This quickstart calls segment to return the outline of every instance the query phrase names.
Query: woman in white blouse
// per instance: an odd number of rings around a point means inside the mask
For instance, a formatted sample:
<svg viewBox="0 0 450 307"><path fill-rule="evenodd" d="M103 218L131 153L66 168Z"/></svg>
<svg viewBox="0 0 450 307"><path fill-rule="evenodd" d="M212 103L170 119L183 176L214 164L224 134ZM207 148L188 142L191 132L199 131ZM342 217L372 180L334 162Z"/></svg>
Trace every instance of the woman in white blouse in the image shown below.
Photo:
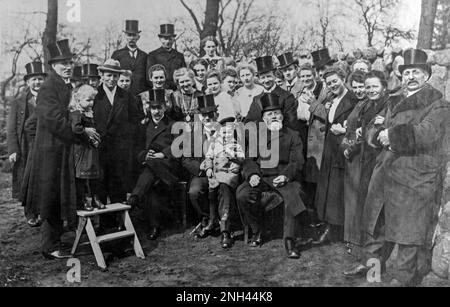
<svg viewBox="0 0 450 307"><path fill-rule="evenodd" d="M253 66L246 64L239 66L237 70L238 76L244 86L235 91L234 99L239 107L241 116L246 117L254 98L255 97L263 93L264 89L263 87L255 83L256 72Z"/></svg>

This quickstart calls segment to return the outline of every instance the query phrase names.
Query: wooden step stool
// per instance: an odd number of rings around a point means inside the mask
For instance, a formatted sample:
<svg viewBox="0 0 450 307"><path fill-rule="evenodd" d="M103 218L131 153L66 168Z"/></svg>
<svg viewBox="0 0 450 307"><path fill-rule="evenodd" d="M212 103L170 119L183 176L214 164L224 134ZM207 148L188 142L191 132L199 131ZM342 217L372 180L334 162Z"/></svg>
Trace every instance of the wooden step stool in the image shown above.
<svg viewBox="0 0 450 307"><path fill-rule="evenodd" d="M78 219L79 219L78 226L76 233L76 238L72 250L70 254L75 255L82 234L85 228L89 239L90 244L93 250L98 266L103 269L106 269L106 264L100 245L102 243L129 237L134 237L133 241L134 250L137 257L141 259L145 259L145 256L137 236L129 215L129 211L132 207L122 204L112 204L107 206L107 208L103 210L87 211L77 211ZM120 213L124 223L125 231L122 231L101 236L97 236L94 229L93 224L91 219L96 216L97 216L109 213Z"/></svg>

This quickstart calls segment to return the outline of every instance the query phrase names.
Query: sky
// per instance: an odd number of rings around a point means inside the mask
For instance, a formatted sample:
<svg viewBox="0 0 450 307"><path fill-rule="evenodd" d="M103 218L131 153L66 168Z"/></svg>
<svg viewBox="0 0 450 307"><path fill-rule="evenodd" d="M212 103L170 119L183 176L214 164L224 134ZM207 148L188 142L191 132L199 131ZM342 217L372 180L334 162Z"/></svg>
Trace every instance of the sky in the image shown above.
<svg viewBox="0 0 450 307"><path fill-rule="evenodd" d="M175 22L181 18L186 18L187 13L178 0L59 0L60 15L60 22L66 24L72 32L85 34L91 32L100 31L113 24L120 30L124 23L124 19L140 19L140 27L143 31L140 46L144 50L149 51L158 47L158 39L156 35L159 30L159 24L170 22ZM10 61L4 47L5 41L22 35L23 29L17 24L23 24L25 20L29 20L34 26L44 28L45 15L38 12L45 12L47 8L47 0L0 0L0 33L1 37L0 44L0 75L4 75L4 71ZM280 12L286 16L286 29L295 29L315 17L314 9L305 7L306 0L257 0L257 9L267 9L275 5ZM418 29L420 17L421 0L402 0L398 23L402 27L408 29ZM68 16L69 9L77 2L81 3L80 22L72 22ZM201 5L205 0L187 0L188 3ZM184 30L177 28L178 34Z"/></svg>

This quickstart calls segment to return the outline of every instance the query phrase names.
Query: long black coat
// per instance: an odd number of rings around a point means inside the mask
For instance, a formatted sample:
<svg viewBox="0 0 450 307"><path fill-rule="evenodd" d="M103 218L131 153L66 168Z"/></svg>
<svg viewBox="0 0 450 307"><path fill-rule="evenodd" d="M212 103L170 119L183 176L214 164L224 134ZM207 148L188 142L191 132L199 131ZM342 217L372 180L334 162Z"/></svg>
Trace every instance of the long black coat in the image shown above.
<svg viewBox="0 0 450 307"><path fill-rule="evenodd" d="M35 207L39 208L42 219L53 218L60 218L72 224L76 222L76 198L74 164L71 149L72 145L78 142L78 138L72 131L69 116L68 106L71 98L71 91L62 79L56 73L51 72L41 88L37 98L36 116L37 120L37 129L31 160L29 185L24 199L29 199L33 201Z"/></svg>
<svg viewBox="0 0 450 307"><path fill-rule="evenodd" d="M161 47L149 53L147 59L147 71L153 66L157 64L163 65L165 67L167 74L167 78L166 83L169 89L176 90L177 88L174 82L173 77L175 70L182 68L186 66L184 55L174 49L169 52L165 48ZM146 77L148 82L150 83L148 74Z"/></svg>
<svg viewBox="0 0 450 307"><path fill-rule="evenodd" d="M26 164L31 147L30 139L26 134L24 130L25 122L34 112L34 108L30 109L28 105L28 100L32 98L31 90L27 90L19 97L11 103L11 108L8 116L7 131L7 138L8 154L17 153L17 160L13 166L13 173L12 196L13 198L21 200L20 193L20 189L23 179Z"/></svg>
<svg viewBox="0 0 450 307"><path fill-rule="evenodd" d="M307 210L301 198L301 186L296 180L298 174L302 169L305 162L302 153L302 144L298 133L286 127L282 127L284 128L279 132L277 137L268 133L267 144L262 144L258 146L260 150L263 148L269 149L269 152L264 152L259 151L258 157L249 157L248 154L243 166L243 176L248 182L253 175L258 175L262 180L279 193L283 198L285 207L294 217ZM290 182L282 187L273 187L273 180L277 177L282 175L286 176ZM272 148L277 140L279 147L279 151L272 153L269 148ZM262 140L258 136L258 145Z"/></svg>
<svg viewBox="0 0 450 307"><path fill-rule="evenodd" d="M149 88L147 81L147 54L143 51L137 48L137 55L136 59L132 58L129 51L128 47L115 51L111 57L116 60L120 62L122 70L123 69L132 71L132 81L130 91L135 97Z"/></svg>
<svg viewBox="0 0 450 307"><path fill-rule="evenodd" d="M330 130L332 125L337 124L344 126L345 122L357 103L357 99L351 91L349 91L342 99L337 109L332 124L327 118L325 141L324 149L316 194L315 203L317 210L319 219L333 225L343 226L345 218L344 195L344 191L345 159L343 152L340 151L340 147L345 135L334 135Z"/></svg>
<svg viewBox="0 0 450 307"><path fill-rule="evenodd" d="M145 166L150 168L156 176L162 180L165 184L170 185L176 184L179 179L180 166L178 160L173 158L171 152L171 148L174 137L172 133L172 127L175 122L171 120L166 115L156 127L152 119L149 121L146 128L146 135L145 148L142 148L138 155L137 159L140 164L145 164ZM156 159L145 161L146 156L149 150L153 150L157 153L163 153L166 157L163 159Z"/></svg>
<svg viewBox="0 0 450 307"><path fill-rule="evenodd" d="M277 85L272 94L279 96L279 101L284 117L284 125L294 130L297 128L297 116L298 102L295 98L294 95L278 86ZM255 122L257 123L262 122L262 111L261 98L264 94L256 96L253 100L246 118L244 123Z"/></svg>
<svg viewBox="0 0 450 307"><path fill-rule="evenodd" d="M96 125L97 131L100 134L101 140L99 151L101 166L104 175L107 167L111 178L105 178L115 182L116 192L121 191L120 195L131 190L134 184L132 177L133 161L135 161L134 151L139 122L143 119L144 115L142 111L131 94L117 87L113 104L112 106L103 88L99 87L97 96L95 97L93 109L94 113L94 121ZM112 192L111 189L108 193Z"/></svg>
<svg viewBox="0 0 450 307"><path fill-rule="evenodd" d="M385 229L385 240L399 244L424 246L430 249L440 206L442 184L442 170L445 164L444 155L446 149L444 140L448 135L448 120L450 116L450 103L444 100L442 93L430 86L427 86L412 96L406 98L401 94L392 96L384 113L385 121L383 128L388 129L390 148L384 148L377 161L370 183L364 211L364 219L367 232L373 235L379 217L384 207ZM372 145L376 142L377 134L373 134Z"/></svg>

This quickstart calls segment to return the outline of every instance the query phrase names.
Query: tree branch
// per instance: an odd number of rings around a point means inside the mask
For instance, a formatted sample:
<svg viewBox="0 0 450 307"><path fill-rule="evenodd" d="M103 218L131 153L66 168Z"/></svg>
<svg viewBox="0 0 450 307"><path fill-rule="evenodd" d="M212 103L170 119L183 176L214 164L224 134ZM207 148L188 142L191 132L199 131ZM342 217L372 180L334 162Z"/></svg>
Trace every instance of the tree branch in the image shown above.
<svg viewBox="0 0 450 307"><path fill-rule="evenodd" d="M191 16L195 24L197 30L199 34L200 36L202 32L202 28L198 20L198 19L192 9L186 4L184 0L180 0L181 4L184 6Z"/></svg>

